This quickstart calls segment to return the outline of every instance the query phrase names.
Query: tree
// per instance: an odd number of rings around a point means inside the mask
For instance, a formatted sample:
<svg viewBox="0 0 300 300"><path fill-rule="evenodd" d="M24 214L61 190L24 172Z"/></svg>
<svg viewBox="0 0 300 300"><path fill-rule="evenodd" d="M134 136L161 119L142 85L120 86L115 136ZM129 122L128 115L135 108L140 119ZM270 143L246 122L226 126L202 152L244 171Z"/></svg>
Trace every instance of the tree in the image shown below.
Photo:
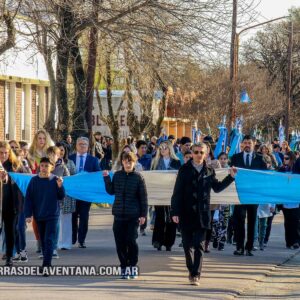
<svg viewBox="0 0 300 300"><path fill-rule="evenodd" d="M289 22L282 22L275 25L269 25L263 30L257 33L254 38L250 39L245 45L244 57L246 62L253 63L259 68L268 72L268 76L269 86L279 82L282 94L286 94L287 86L288 58L289 28ZM293 23L294 23L294 32L292 58L292 79L291 90L292 108L294 113L299 111L300 105L300 66L298 62L300 61L300 30L300 9L296 9L291 11ZM293 127L297 125L295 122L295 115L291 118Z"/></svg>
<svg viewBox="0 0 300 300"><path fill-rule="evenodd" d="M0 20L1 28L3 28L4 29L0 31L0 56L5 52L11 48L15 47L16 35L16 31L14 23L15 16L16 16L18 12L20 7L21 1L16 1L15 6L16 7L10 7L10 11L7 7L6 0L4 0L1 5L0 10Z"/></svg>
<svg viewBox="0 0 300 300"><path fill-rule="evenodd" d="M232 7L227 0L183 1L179 0L167 1L140 0L118 1L105 0L101 1L93 0L87 1L75 0L24 0L24 7L23 12L36 26L36 32L31 32L38 37L41 31L45 30L47 45L52 47L51 55L56 58L56 66L55 81L51 81L55 88L53 95L56 99L52 101L51 108L57 106L58 120L57 130L60 136L72 129L76 132L91 131L92 89L95 78L95 61L98 49L94 45L102 46L103 43L116 44L116 48L126 40L135 54L144 60L140 61L149 72L146 90L139 75L145 75L140 72L132 75L136 84L130 87L136 89L140 86L140 95L144 117L140 122L140 130L152 128L149 112L151 106L149 101L153 101L152 90L159 89L163 91L163 96L160 106L160 114L156 128L157 132L160 128L166 106L169 82L166 75L174 58L188 56L203 62L212 56L215 58L218 53L224 52L224 43L227 39ZM67 84L70 80L69 75L71 73L74 85L75 99L69 100ZM54 117L53 109L49 115L46 125L53 131ZM116 131L117 124L110 115L112 129ZM156 55L154 61L149 60L152 53ZM89 33L89 44L86 48L86 38ZM105 62L106 70L108 65L106 56ZM149 55L143 49L148 48ZM111 50L111 56L117 55ZM50 56L45 53L45 60ZM40 51L45 51L42 46Z"/></svg>

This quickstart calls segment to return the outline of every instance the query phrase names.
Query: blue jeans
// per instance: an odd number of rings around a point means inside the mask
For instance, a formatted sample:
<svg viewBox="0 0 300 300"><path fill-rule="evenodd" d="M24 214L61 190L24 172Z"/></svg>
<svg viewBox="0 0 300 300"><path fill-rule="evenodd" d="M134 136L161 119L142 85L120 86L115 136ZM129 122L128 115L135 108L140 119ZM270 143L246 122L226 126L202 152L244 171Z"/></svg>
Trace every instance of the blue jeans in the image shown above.
<svg viewBox="0 0 300 300"><path fill-rule="evenodd" d="M23 250L27 249L26 248L26 225L24 212L20 212L17 217L16 227L15 244L16 252L19 253Z"/></svg>
<svg viewBox="0 0 300 300"><path fill-rule="evenodd" d="M267 217L265 218L259 218L259 241L260 245L263 245L266 233L267 226L267 222L268 218Z"/></svg>
<svg viewBox="0 0 300 300"><path fill-rule="evenodd" d="M53 246L53 250L57 250L58 248L59 233L60 231L60 222L58 218L56 233L55 238L53 242L54 243Z"/></svg>
<svg viewBox="0 0 300 300"><path fill-rule="evenodd" d="M48 220L38 221L36 220L40 237L42 249L43 257L43 266L51 266L53 251L54 244L56 235L58 219L50 219L52 220Z"/></svg>

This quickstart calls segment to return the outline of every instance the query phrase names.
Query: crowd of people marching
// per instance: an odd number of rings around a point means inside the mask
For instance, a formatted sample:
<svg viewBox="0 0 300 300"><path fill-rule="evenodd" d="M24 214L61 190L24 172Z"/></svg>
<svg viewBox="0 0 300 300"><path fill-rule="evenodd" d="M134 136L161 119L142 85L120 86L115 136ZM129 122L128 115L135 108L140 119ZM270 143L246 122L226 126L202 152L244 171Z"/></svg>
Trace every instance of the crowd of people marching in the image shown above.
<svg viewBox="0 0 300 300"><path fill-rule="evenodd" d="M70 250L75 243L80 248L86 248L86 241L91 203L71 198L65 194L62 177L74 175L83 171L94 172L102 170L107 193L115 196L112 212L114 216L113 230L119 259L122 268L136 266L138 262L138 246L136 242L138 233L143 236L153 231L152 244L157 251L172 251L177 236L179 237L178 246L184 248L190 283L197 286L201 273L203 252L210 253L211 247L221 251L229 244L237 245L233 255L244 255L253 256L255 250L264 251L268 244L274 216L282 211L284 218L285 238L286 248L298 250L300 241L300 212L299 205L285 203L281 205L266 204L260 205L210 205L210 188L219 193L233 181L237 171L234 167L259 170L272 170L280 172L300 173L300 163L299 152L291 150L287 141L281 143L276 139L266 145L250 136L244 136L240 152L229 158L228 151L219 153L218 157L214 157L214 142L211 136L203 136L199 142L193 144L189 136L176 139L174 135L153 137L148 141L135 139L130 137L120 141L120 153L116 162L112 160L113 138L103 136L99 131L94 134L93 149L89 149L90 141L87 137L79 137L74 143L70 134L64 140L54 143L45 130L39 130L35 134L31 144L21 141L0 141L0 173L2 213L1 217L4 259L7 266L12 266L14 262L28 262L26 243L26 228L31 222L36 240L36 252L43 260L43 267L51 266L52 258L59 258L58 250ZM146 188L142 175L138 172L152 170L179 170L170 206L148 206ZM39 174L31 179L25 198L7 172ZM216 180L214 170L220 168L230 168L229 175L221 182ZM108 170L115 171L113 178L109 176ZM245 235L245 223L247 215L247 232ZM137 274L129 274L134 279ZM128 278L127 274L123 274L123 278ZM147 226L151 231L146 231Z"/></svg>

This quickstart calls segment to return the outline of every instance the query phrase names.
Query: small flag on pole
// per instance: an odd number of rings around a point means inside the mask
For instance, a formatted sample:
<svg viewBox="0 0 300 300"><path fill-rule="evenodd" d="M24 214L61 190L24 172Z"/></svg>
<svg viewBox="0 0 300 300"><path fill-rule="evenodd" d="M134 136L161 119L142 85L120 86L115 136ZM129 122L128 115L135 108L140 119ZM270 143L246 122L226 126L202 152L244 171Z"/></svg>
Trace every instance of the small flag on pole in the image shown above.
<svg viewBox="0 0 300 300"><path fill-rule="evenodd" d="M247 90L242 90L241 94L240 95L240 102L243 103L251 103L251 100L247 92L245 91Z"/></svg>

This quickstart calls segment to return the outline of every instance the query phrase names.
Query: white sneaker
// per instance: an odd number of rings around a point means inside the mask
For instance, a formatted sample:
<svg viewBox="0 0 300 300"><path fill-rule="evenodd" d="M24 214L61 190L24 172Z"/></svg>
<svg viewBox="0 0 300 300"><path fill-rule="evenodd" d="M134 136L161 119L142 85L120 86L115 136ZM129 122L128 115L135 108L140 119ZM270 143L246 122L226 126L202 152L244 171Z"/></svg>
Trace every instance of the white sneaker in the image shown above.
<svg viewBox="0 0 300 300"><path fill-rule="evenodd" d="M23 262L28 262L28 258L26 250L22 250L20 253L20 261Z"/></svg>
<svg viewBox="0 0 300 300"><path fill-rule="evenodd" d="M59 257L56 249L55 251L54 249L52 258L58 259Z"/></svg>
<svg viewBox="0 0 300 300"><path fill-rule="evenodd" d="M15 262L19 262L21 259L21 254L17 253L16 253L14 257L11 259Z"/></svg>

